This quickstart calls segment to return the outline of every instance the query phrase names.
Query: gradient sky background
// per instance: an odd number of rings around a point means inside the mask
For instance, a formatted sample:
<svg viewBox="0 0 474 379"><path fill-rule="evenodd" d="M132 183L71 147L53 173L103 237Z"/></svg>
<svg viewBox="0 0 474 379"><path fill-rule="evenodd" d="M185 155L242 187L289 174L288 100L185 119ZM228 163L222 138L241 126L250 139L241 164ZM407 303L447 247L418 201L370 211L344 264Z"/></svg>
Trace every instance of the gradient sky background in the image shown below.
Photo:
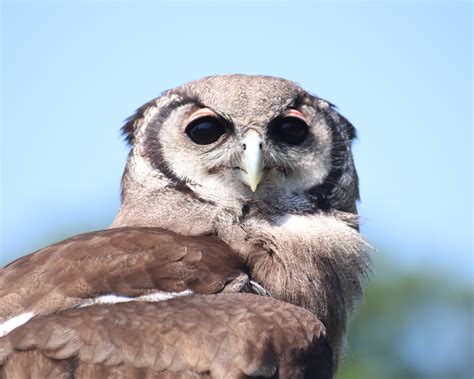
<svg viewBox="0 0 474 379"><path fill-rule="evenodd" d="M2 6L2 103L1 264L71 234L108 227L119 205L119 183L128 150L119 133L123 120L139 106L169 88L206 75L230 73L269 74L294 80L310 91L333 102L358 129L359 138L355 145L355 157L360 176L362 231L380 253L399 260L416 270L431 266L465 278L472 278L472 4L468 2L336 2L332 3L288 2L193 3L185 2L4 2Z"/></svg>

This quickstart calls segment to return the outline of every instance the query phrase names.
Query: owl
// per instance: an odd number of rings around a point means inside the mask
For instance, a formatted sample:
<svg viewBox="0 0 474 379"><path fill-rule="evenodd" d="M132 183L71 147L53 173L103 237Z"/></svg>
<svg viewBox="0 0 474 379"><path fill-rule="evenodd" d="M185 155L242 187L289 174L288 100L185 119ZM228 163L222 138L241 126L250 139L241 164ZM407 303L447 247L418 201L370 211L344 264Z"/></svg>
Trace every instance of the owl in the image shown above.
<svg viewBox="0 0 474 379"><path fill-rule="evenodd" d="M122 179L121 207L109 229L73 237L13 262L3 269L0 284L0 358L5 376L66 373L80 377L108 376L185 378L204 377L330 377L337 368L344 344L348 316L362 297L363 283L370 269L369 248L359 232L356 203L359 199L358 180L351 149L356 130L330 103L311 94L289 80L266 76L227 75L208 77L169 90L140 108L121 128L131 148ZM26 369L24 362L37 361Z"/></svg>

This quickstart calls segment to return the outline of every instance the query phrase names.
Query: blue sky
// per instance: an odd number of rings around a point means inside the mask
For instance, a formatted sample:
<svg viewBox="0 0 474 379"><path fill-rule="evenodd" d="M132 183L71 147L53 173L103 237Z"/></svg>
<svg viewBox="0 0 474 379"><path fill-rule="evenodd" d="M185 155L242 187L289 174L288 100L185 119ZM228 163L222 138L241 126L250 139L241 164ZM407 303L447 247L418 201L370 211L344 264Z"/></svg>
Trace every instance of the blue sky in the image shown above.
<svg viewBox="0 0 474 379"><path fill-rule="evenodd" d="M229 73L267 74L284 77L300 83L306 89L336 104L358 129L359 138L355 144L355 157L360 176L362 201L359 206L364 233L382 254L398 259L415 268L433 266L468 277L472 274L472 4L468 2L221 2L23 2L3 1L2 6L1 251L0 264L74 233L107 227L119 205L119 182L128 151L118 131L123 121L139 106L169 88L206 75Z"/></svg>

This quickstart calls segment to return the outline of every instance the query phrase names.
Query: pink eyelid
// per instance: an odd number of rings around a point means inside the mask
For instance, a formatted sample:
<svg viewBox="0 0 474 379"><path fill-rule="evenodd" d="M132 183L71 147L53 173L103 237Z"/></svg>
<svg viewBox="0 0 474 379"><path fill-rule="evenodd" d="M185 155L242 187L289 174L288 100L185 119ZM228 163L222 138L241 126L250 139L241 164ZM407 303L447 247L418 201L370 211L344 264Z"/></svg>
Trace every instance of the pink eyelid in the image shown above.
<svg viewBox="0 0 474 379"><path fill-rule="evenodd" d="M288 109L284 114L284 116L289 117L295 117L300 119L306 122L306 120L302 113L295 109Z"/></svg>
<svg viewBox="0 0 474 379"><path fill-rule="evenodd" d="M190 116L188 122L190 122L198 118L207 116L211 116L215 117L217 115L213 111L207 108L203 108L196 111Z"/></svg>

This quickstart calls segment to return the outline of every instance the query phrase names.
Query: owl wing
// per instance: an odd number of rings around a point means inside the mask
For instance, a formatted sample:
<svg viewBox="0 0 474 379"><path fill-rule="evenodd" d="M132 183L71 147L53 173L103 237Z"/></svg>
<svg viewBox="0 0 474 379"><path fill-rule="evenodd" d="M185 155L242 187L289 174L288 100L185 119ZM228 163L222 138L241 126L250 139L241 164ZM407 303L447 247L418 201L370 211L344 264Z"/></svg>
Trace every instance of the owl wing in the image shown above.
<svg viewBox="0 0 474 379"><path fill-rule="evenodd" d="M267 297L245 294L229 294L184 296L161 302L133 302L97 305L69 310L56 314L40 317L14 330L5 337L0 338L0 375L6 378L31 377L72 377L89 378L116 377L139 378L239 378L252 377L307 378L332 378L331 351L325 337L324 327L313 314L299 307Z"/></svg>
<svg viewBox="0 0 474 379"><path fill-rule="evenodd" d="M238 256L223 243L211 237L187 237L156 228L146 228L126 227L83 234L50 246L13 262L0 271L0 328L11 318L20 315L40 316L75 307L88 305L100 302L115 302L144 297L150 300L163 300L180 295L246 291L258 293L261 288L249 281L246 266ZM9 330L0 330L0 336Z"/></svg>

